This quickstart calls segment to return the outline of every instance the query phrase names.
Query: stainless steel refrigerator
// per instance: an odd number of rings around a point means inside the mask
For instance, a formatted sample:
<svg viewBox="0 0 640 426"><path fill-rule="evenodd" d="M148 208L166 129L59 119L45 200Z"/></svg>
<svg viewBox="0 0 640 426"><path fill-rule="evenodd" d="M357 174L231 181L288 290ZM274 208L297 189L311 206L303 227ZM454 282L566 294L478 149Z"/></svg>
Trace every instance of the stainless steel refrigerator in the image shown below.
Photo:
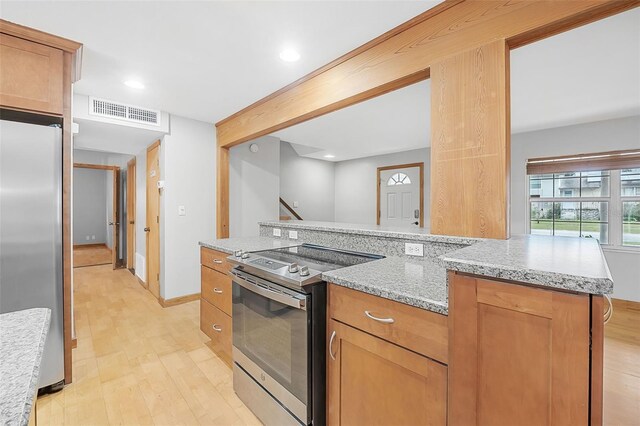
<svg viewBox="0 0 640 426"><path fill-rule="evenodd" d="M64 378L62 223L62 131L59 125L51 123L55 118L21 115L22 119L30 123L5 120L10 113L3 109L0 122L0 314L29 308L46 307L52 310L51 325L45 346L40 374L39 387L60 387Z"/></svg>

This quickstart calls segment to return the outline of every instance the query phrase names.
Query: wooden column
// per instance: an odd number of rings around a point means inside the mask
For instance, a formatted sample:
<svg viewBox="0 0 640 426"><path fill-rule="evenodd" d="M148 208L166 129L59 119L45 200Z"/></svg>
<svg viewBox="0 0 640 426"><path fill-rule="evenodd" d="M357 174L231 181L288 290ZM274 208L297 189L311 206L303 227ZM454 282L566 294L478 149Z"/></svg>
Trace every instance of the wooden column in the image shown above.
<svg viewBox="0 0 640 426"><path fill-rule="evenodd" d="M218 141L217 156L217 168L216 172L217 176L216 183L217 187L216 210L217 238L229 238L229 148L223 146L222 147Z"/></svg>
<svg viewBox="0 0 640 426"><path fill-rule="evenodd" d="M438 234L504 239L509 237L509 178L510 156L509 49L505 40L498 40L444 59L431 66L431 138L431 233Z"/></svg>

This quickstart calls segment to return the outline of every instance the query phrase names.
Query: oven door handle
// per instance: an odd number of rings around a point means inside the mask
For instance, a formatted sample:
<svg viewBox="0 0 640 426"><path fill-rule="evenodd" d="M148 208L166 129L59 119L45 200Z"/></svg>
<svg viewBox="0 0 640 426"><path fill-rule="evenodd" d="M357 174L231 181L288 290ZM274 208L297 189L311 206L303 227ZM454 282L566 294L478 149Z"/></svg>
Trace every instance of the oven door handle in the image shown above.
<svg viewBox="0 0 640 426"><path fill-rule="evenodd" d="M306 310L306 300L297 298L281 293L276 292L250 282L230 272L233 281L239 285L250 291L267 298L297 309Z"/></svg>

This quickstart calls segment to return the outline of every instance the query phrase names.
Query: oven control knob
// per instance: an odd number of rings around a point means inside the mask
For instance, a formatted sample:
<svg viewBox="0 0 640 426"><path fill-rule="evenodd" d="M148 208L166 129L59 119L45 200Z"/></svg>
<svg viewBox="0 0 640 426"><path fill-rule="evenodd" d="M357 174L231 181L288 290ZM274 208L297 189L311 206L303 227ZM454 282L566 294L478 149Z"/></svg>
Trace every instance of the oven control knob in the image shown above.
<svg viewBox="0 0 640 426"><path fill-rule="evenodd" d="M296 273L299 271L299 267L297 263L293 263L289 265L288 269L289 273Z"/></svg>
<svg viewBox="0 0 640 426"><path fill-rule="evenodd" d="M248 259L250 257L249 253L242 253L241 258L244 259Z"/></svg>
<svg viewBox="0 0 640 426"><path fill-rule="evenodd" d="M234 256L239 258L242 257L243 254L243 250L235 250L234 252Z"/></svg>
<svg viewBox="0 0 640 426"><path fill-rule="evenodd" d="M299 272L300 276L309 276L310 274L308 266L302 266Z"/></svg>

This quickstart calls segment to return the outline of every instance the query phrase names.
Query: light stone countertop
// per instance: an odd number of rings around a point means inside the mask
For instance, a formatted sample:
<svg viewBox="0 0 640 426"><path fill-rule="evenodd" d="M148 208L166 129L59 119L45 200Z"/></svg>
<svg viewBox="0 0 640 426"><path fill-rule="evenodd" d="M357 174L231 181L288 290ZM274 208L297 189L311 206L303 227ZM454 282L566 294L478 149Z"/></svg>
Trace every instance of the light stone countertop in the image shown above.
<svg viewBox="0 0 640 426"><path fill-rule="evenodd" d="M507 240L486 240L441 256L447 269L473 274L566 290L594 294L609 294L613 292L613 281L601 248L597 240L584 238L539 236L533 235L516 235Z"/></svg>
<svg viewBox="0 0 640 426"><path fill-rule="evenodd" d="M0 424L4 425L19 426L28 425L34 398L38 388L38 381L41 361L47 335L49 331L51 315L51 310L46 308L35 308L8 313L0 314Z"/></svg>
<svg viewBox="0 0 640 426"><path fill-rule="evenodd" d="M395 227L367 224L342 223L338 222L306 221L262 221L257 224L262 226L279 227L297 229L319 231L359 235L376 236L387 238L414 240L426 242L437 242L442 243L467 245L476 243L483 240L478 238L463 237L431 234L427 228L415 228Z"/></svg>
<svg viewBox="0 0 640 426"><path fill-rule="evenodd" d="M564 237L527 236L513 236L510 240L482 240L470 246L448 253L436 259L392 256L379 260L323 273L323 279L342 286L446 315L448 311L448 297L446 269L576 292L596 294L607 294L613 291L613 282L599 244L595 240ZM222 239L199 243L200 245L232 254L234 250L254 251L293 246L303 242L264 237Z"/></svg>
<svg viewBox="0 0 640 426"><path fill-rule="evenodd" d="M326 281L342 286L377 296L414 306L437 313L447 315L448 311L448 300L445 268L432 260L425 258L406 258L394 256L362 264L323 273L322 278Z"/></svg>

